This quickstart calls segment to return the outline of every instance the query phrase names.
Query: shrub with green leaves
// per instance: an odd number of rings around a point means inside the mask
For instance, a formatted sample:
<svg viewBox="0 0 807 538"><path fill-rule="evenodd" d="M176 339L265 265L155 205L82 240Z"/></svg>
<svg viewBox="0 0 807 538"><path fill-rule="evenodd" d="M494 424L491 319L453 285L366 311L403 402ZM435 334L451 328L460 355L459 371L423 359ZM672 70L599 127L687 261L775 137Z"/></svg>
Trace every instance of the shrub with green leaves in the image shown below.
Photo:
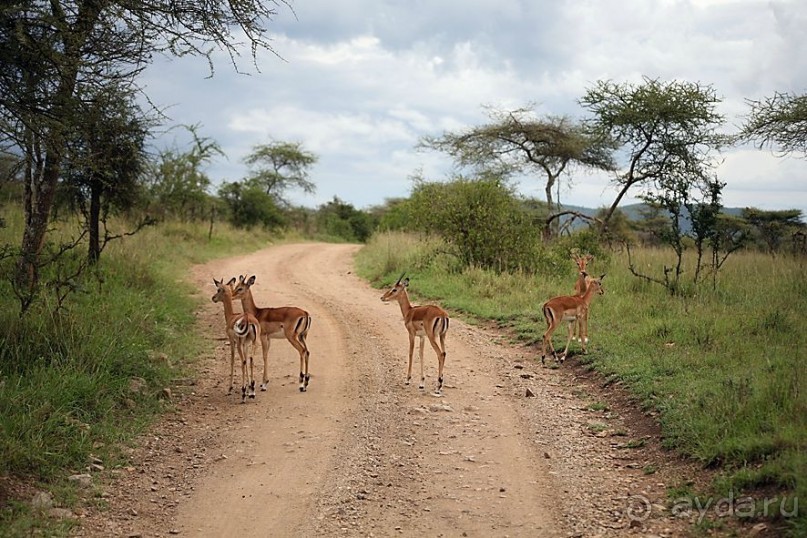
<svg viewBox="0 0 807 538"><path fill-rule="evenodd" d="M540 247L540 237L539 228L516 196L499 178L491 177L472 179L458 177L447 183L432 183L424 182L416 185L410 200L410 208L413 224L418 230L439 235L450 245L463 267L475 266L500 271L523 269L530 270Z"/></svg>

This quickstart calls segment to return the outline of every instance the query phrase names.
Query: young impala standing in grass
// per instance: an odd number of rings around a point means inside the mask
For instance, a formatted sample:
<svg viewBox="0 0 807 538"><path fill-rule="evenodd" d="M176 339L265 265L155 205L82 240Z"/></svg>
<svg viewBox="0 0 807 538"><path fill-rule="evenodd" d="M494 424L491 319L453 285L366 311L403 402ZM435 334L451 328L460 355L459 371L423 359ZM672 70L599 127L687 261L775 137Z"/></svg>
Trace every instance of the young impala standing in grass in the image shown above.
<svg viewBox="0 0 807 538"><path fill-rule="evenodd" d="M381 297L381 301L388 302L396 299L400 306L409 338L408 370L406 384L411 382L414 345L416 335L420 338L419 352L421 371L420 389L425 388L424 361L424 338L428 338L437 355L438 361L438 386L436 392L440 394L443 384L443 369L446 356L445 345L445 338L449 325L449 316L442 308L432 305L415 306L411 304L406 289L409 283L409 277L402 281L403 273L394 286ZM436 340L439 336L440 344L439 347Z"/></svg>
<svg viewBox="0 0 807 538"><path fill-rule="evenodd" d="M241 300L244 312L248 312L257 318L261 326L261 341L264 367L261 391L267 390L268 378L268 356L270 344L270 339L286 339L298 351L300 358L299 391L306 392L310 377L308 367L310 354L306 342L306 337L311 325L311 317L305 310L295 307L258 308L254 302L250 288L254 284L256 279L254 275L247 279L242 275L234 289L233 298Z"/></svg>
<svg viewBox="0 0 807 538"><path fill-rule="evenodd" d="M579 274L574 286L574 294L582 297L585 293L589 284L594 278L587 274L587 265L594 260L594 256L590 254L587 254L583 256L579 255L574 251L571 252L571 257L577 266ZM582 343L583 336L581 332L582 320L578 320L578 322L574 325L574 329L577 333L577 340ZM586 310L586 317L588 313Z"/></svg>
<svg viewBox="0 0 807 538"><path fill-rule="evenodd" d="M248 390L250 398L255 398L254 364L251 352L256 341L262 337L260 324L254 316L248 313L235 313L233 307L232 285L236 282L234 277L226 284L222 281L213 280L218 292L212 297L212 302L219 302L223 303L226 326L226 332L230 345L231 356L230 367L230 383L228 394L232 392L234 383L234 370L235 350L237 349L242 365L242 404L246 399ZM248 368L249 370L249 384L247 378Z"/></svg>
<svg viewBox="0 0 807 538"><path fill-rule="evenodd" d="M546 349L549 347L556 362L561 362L565 360L572 337L575 323L579 322L581 326L581 341L583 353L586 353L586 349L588 325L588 312L592 300L595 294L604 295L602 284L605 274L596 279L590 279L584 295L561 296L550 299L541 308L547 324L547 329L543 336L542 343L542 364L545 364ZM552 335L563 320L569 322L569 334L565 349L562 356L558 358L552 343Z"/></svg>

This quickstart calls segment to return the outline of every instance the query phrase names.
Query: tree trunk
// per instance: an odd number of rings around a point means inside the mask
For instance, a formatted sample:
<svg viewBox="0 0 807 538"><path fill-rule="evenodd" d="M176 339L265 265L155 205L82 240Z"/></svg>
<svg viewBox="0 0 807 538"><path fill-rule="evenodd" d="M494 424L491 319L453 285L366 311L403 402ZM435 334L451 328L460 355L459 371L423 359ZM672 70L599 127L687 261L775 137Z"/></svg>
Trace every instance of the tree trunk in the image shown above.
<svg viewBox="0 0 807 538"><path fill-rule="evenodd" d="M620 191L612 204L608 209L602 219L600 226L600 234L606 231L610 218L611 218L619 205L622 199L635 182L628 181L630 182L625 183L623 187Z"/></svg>
<svg viewBox="0 0 807 538"><path fill-rule="evenodd" d="M54 198L60 170L60 161L56 151L49 149L46 155L43 169L29 169L26 179L24 212L25 216L25 224L22 240L20 257L17 264L15 280L20 290L30 297L34 294L39 282L38 269L40 262L40 255L44 244L50 213ZM24 303L23 311L28 307ZM34 159L29 155L28 159Z"/></svg>
<svg viewBox="0 0 807 538"><path fill-rule="evenodd" d="M103 188L102 183L99 179L93 178L90 182L90 203L88 219L89 248L88 253L88 263L93 266L99 261L101 252L100 247L100 225L101 197Z"/></svg>
<svg viewBox="0 0 807 538"><path fill-rule="evenodd" d="M45 130L39 133L31 133L27 158L31 162L39 157L36 149L42 139L45 153L44 164L40 173L39 166L26 176L25 221L20 255L16 268L15 281L23 295L22 314L30 304L39 284L38 268L41 262L40 258L46 235L52 207L61 170L61 154L64 144L64 129L71 119L72 103L81 55L81 48L99 15L102 5L98 2L89 2L81 6L74 28L67 29L62 37L64 48L59 68L61 75L53 98L54 105L49 111L49 117L55 119Z"/></svg>

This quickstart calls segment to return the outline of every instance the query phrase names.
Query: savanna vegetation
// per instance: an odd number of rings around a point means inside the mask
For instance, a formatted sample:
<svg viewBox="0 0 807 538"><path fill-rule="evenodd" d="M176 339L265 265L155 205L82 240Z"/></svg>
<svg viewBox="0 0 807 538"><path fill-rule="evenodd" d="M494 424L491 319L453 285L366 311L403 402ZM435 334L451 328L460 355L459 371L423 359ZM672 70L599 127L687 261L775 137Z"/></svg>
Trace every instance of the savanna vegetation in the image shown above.
<svg viewBox="0 0 807 538"><path fill-rule="evenodd" d="M598 252L589 268L596 276L605 273L605 295L594 298L589 325L589 354L581 355L579 344L572 343L571 352L577 361L601 373L604 385L619 384L636 397L637 405L656 415L661 424L664 446L719 472L711 490L701 492L688 483L674 484L670 489L671 501L684 495L778 498L766 514L794 536L802 535L806 520L795 504L807 494L807 397L802 348L807 342L800 324L807 288L807 268L804 257L779 256L774 264L768 254L747 250L732 257L721 270L717 289L707 282L675 295L667 294L658 285L630 274L627 252L598 250L585 233L557 242L537 254L544 260L555 260L536 271L500 272L478 266L457 267L457 260L444 240L399 232L378 233L356 259L359 273L382 287L396 280L404 268L411 279L410 289L422 300L435 301L472 322L492 321L540 356L541 337L546 327L540 308L549 297L572 294L576 275L569 249ZM676 257L669 248L642 247L633 252L632 263L643 268L662 267ZM695 271L690 250L685 261L685 275ZM556 345L566 343L565 327L558 330ZM712 521L703 525L733 524L737 521Z"/></svg>
<svg viewBox="0 0 807 538"><path fill-rule="evenodd" d="M315 209L290 205L288 189L315 192L317 156L295 141L257 142L244 162L247 172L242 179L214 184L205 169L224 152L199 126L181 126L192 140L188 147L151 148L152 134L168 120L160 109L145 109L137 77L155 54L206 56L214 75L213 50L224 50L237 63L243 39L255 51L272 50L265 25L287 3L259 0L175 4L160 0L143 3L73 0L33 0L0 6L0 299L0 529L6 535L65 534L71 521L44 518L30 507L32 489L50 489L66 507L82 502L68 477L94 465L116 465L122 448L172 401L165 389L193 367L199 340L191 330L194 301L181 276L192 263L262 247L283 237L368 242L357 262L367 279L387 285L406 269L414 291L472 319L494 320L528 346L537 343L544 328L539 305L550 296L572 292L575 277L570 251L595 255L592 271L607 273L605 296L596 299L591 317L592 352L579 360L635 394L641 405L658 413L667 447L721 471L717 491L766 492L789 500L805 496L807 439L801 317L806 291L804 221L799 210L727 212L721 194L729 179L715 174L721 150L745 141L789 155L803 155L807 133L804 96L782 93L750 103L741 131L728 135L715 89L706 84L645 78L637 84L598 80L580 99L582 119L537 115L529 108L491 111L489 124L423 138L418 146L454 157L459 171L449 179L415 177L411 196L361 210L337 197ZM590 168L611 173L617 193L612 203L596 212L570 211L560 201L561 183ZM543 181L545 200L524 199L511 187L514 174L533 175ZM807 532L805 516L779 518L794 536ZM621 201L630 193L645 200L640 214L628 214Z"/></svg>

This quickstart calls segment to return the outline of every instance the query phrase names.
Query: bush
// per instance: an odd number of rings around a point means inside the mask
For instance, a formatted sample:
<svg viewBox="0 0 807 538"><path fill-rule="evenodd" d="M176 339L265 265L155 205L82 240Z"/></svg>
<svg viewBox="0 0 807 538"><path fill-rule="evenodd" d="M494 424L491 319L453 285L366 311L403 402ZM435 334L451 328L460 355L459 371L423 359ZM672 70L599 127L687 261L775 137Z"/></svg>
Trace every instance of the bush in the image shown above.
<svg viewBox="0 0 807 538"><path fill-rule="evenodd" d="M230 210L230 223L237 228L249 228L253 226L260 225L267 229L279 228L285 224L285 218L272 197L266 193L264 189L253 182L223 184L219 191L219 195Z"/></svg>
<svg viewBox="0 0 807 538"><path fill-rule="evenodd" d="M464 267L479 267L497 271L532 270L540 248L540 240L536 225L517 197L497 178L466 179L460 177L448 183L422 183L416 186L411 197L410 209L415 229L439 235L450 245Z"/></svg>
<svg viewBox="0 0 807 538"><path fill-rule="evenodd" d="M332 201L320 206L316 215L316 222L317 232L326 236L333 237L352 242L366 242L376 227L372 217L366 212L358 210L352 205L335 197Z"/></svg>

